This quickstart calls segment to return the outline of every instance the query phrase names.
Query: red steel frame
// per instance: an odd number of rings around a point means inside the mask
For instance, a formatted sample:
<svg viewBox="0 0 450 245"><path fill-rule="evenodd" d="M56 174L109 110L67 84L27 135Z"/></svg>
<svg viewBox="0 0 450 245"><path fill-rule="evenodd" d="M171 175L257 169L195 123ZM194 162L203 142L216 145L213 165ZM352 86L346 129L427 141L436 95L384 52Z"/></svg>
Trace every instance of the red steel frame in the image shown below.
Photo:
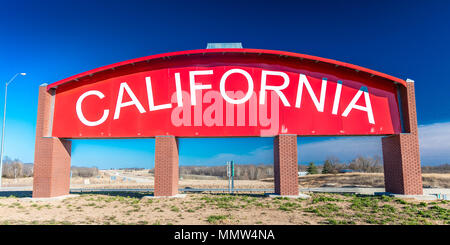
<svg viewBox="0 0 450 245"><path fill-rule="evenodd" d="M242 55L249 54L267 55L283 57L290 57L309 60L316 62L321 62L333 65L339 68L339 66L362 72L371 75L380 77L406 86L406 81L383 73L348 63L320 57L283 51L258 49L200 49L198 50L191 50L174 52L147 56L133 59L108 65L94 69L69 77L48 85L47 88L48 90L70 82L73 82L88 76L90 77L97 73L108 71L110 72L117 68L129 65L133 65L140 62L146 62L161 59L169 59L176 56L186 56L200 54L229 54L233 53Z"/></svg>

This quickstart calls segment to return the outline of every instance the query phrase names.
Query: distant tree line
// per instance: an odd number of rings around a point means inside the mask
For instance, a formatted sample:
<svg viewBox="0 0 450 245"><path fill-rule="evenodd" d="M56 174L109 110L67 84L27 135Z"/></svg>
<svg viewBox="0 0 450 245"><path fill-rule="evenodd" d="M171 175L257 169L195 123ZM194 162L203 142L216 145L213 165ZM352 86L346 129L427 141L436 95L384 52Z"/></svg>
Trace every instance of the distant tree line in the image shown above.
<svg viewBox="0 0 450 245"><path fill-rule="evenodd" d="M25 164L21 161L18 159L12 159L7 156L5 156L3 161L2 176L2 177L9 178L33 177L33 164Z"/></svg>
<svg viewBox="0 0 450 245"><path fill-rule="evenodd" d="M298 171L305 171L311 174L332 174L339 173L340 170L349 169L358 172L383 173L383 165L380 156L368 157L359 156L348 163L340 163L339 159L333 156L329 156L320 166L311 161L308 165L298 165ZM271 178L274 176L272 164L235 164L235 179L240 180L255 180L267 178ZM18 159L12 159L6 156L3 162L3 166L2 177L9 178L33 177L33 163L24 163ZM225 179L227 178L226 167L224 164L223 166L180 166L179 170L180 175L199 175L219 177ZM72 177L78 177L89 178L99 175L99 169L96 167L83 167L71 166ZM422 166L422 173L450 173L450 163L433 166ZM144 168L122 168L125 170L141 170ZM154 173L154 168L148 172Z"/></svg>
<svg viewBox="0 0 450 245"><path fill-rule="evenodd" d="M303 165L298 165L298 172L305 171L311 174L316 174L320 173L327 174L327 173L332 174L337 173L341 170L346 169L350 169L359 172L383 172L383 165L379 156L371 157L364 157L360 156L347 163L341 163L337 157L329 156L322 165L317 165L313 162L310 162L307 166ZM235 179L240 180L255 180L259 179L270 178L274 176L273 169L273 165L259 164L260 165L250 164L235 164ZM180 166L179 170L180 175L199 175L220 177L225 179L227 177L226 166ZM153 169L148 172L154 173Z"/></svg>
<svg viewBox="0 0 450 245"><path fill-rule="evenodd" d="M310 174L315 174L319 173L326 174L333 174L338 173L342 170L347 169L357 172L380 173L384 172L383 164L379 156L369 157L365 157L359 156L348 163L341 163L338 158L332 156L327 158L321 166L317 166L312 162L308 164L307 171ZM450 164L449 163L433 166L422 166L422 173L450 173Z"/></svg>
<svg viewBox="0 0 450 245"><path fill-rule="evenodd" d="M7 156L4 158L2 172L2 177L9 178L14 178L33 177L33 163L24 163L18 159L12 159ZM97 176L99 172L98 168L94 167L90 168L86 167L81 167L73 166L71 167L72 177L82 177L87 178Z"/></svg>
<svg viewBox="0 0 450 245"><path fill-rule="evenodd" d="M384 173L382 159L378 156L368 157L359 156L347 163L340 161L337 157L329 156L324 162L323 164L317 165L313 162L311 162L307 165L298 165L298 171L308 172L308 174L334 174L338 173L342 170L352 170L356 172L377 173ZM261 164L257 165L253 164L235 164L235 179L240 180L255 180L267 178L273 178L273 164ZM226 166L223 166L180 166L179 171L180 175L193 175L214 176L227 179ZM444 165L432 166L422 166L422 173L450 173L450 164L442 164ZM154 173L154 168L148 172Z"/></svg>
<svg viewBox="0 0 450 245"><path fill-rule="evenodd" d="M450 173L450 164L446 163L447 164L443 164L435 166L423 166L422 168L422 172L425 173Z"/></svg>
<svg viewBox="0 0 450 245"><path fill-rule="evenodd" d="M270 178L274 176L273 167L272 165L255 165L251 164L249 165L235 165L235 175L237 180L257 180L259 179Z"/></svg>
<svg viewBox="0 0 450 245"><path fill-rule="evenodd" d="M347 163L340 162L338 158L333 156L329 156L324 162L321 166L316 166L313 161L308 164L307 172L310 174L316 174L320 173L325 174L334 174L338 173L343 170L352 170L356 172L365 172L376 173L383 172L383 165L379 156L369 157L358 156L358 157Z"/></svg>
<svg viewBox="0 0 450 245"><path fill-rule="evenodd" d="M72 177L78 177L87 178L94 177L98 175L99 175L99 171L97 167L82 167L72 166L71 169Z"/></svg>
<svg viewBox="0 0 450 245"><path fill-rule="evenodd" d="M255 180L260 179L269 178L273 177L273 165L257 164L259 165L251 164L235 164L235 172L234 172L236 180ZM227 178L226 166L180 166L179 171L179 175L197 175L214 176L219 177L224 179ZM153 170L149 171L153 173Z"/></svg>

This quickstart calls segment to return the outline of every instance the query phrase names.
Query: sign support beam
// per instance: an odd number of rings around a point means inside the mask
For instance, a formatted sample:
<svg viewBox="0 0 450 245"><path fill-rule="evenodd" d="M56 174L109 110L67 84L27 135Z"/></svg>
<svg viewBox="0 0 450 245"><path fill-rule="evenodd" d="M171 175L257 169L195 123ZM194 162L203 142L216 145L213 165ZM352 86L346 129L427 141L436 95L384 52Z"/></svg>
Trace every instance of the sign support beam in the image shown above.
<svg viewBox="0 0 450 245"><path fill-rule="evenodd" d="M414 85L414 81L408 79L406 89L406 99L401 100L408 105L404 105L406 116L406 131L409 132L382 138L382 144L385 184L385 191L391 193L409 195L422 195L423 191L419 149L418 130Z"/></svg>
<svg viewBox="0 0 450 245"><path fill-rule="evenodd" d="M53 97L51 93L47 91L47 84L42 84L39 89L38 108L36 131L35 157L34 164L33 193L33 198L47 198L68 195L70 190L70 176L71 154L71 141L55 137L51 137L51 133L52 107Z"/></svg>
<svg viewBox="0 0 450 245"><path fill-rule="evenodd" d="M157 136L155 139L155 174L154 181L155 189L154 196L174 196L178 194L179 168L178 142L175 136Z"/></svg>
<svg viewBox="0 0 450 245"><path fill-rule="evenodd" d="M279 195L291 196L295 196L299 195L298 178L298 169L297 146L297 135L283 134L275 137L274 140L274 145L273 149L274 153L274 171L275 193Z"/></svg>

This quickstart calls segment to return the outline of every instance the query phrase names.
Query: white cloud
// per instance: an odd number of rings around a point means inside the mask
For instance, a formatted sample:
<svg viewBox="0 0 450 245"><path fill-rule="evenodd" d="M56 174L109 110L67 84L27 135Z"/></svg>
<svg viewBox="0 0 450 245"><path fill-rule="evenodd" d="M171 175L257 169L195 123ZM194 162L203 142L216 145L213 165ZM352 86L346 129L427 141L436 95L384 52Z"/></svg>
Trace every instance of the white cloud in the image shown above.
<svg viewBox="0 0 450 245"><path fill-rule="evenodd" d="M426 125L419 125L419 143L421 158L423 164L435 164L450 163L450 122L443 123L437 123Z"/></svg>
<svg viewBox="0 0 450 245"><path fill-rule="evenodd" d="M311 161L316 162L322 162L329 156L333 156L338 158L342 161L349 161L360 155L363 156L382 156L381 145L381 137L341 137L339 138L334 138L327 140L309 143L302 144L300 139L298 148L299 162L307 162Z"/></svg>

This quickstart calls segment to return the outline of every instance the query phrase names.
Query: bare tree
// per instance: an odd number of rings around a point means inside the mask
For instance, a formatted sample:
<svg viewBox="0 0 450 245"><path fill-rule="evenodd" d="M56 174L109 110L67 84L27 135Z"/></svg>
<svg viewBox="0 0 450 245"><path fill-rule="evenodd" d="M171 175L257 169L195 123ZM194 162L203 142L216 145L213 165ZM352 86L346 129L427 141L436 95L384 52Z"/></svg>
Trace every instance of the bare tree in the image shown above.
<svg viewBox="0 0 450 245"><path fill-rule="evenodd" d="M271 165L257 164L259 165L251 164L247 164L243 165L237 164L235 166L235 180L253 180L266 178L273 177L273 166ZM180 166L180 175L196 175L215 176L223 178L226 178L227 175L226 170L226 166Z"/></svg>
<svg viewBox="0 0 450 245"><path fill-rule="evenodd" d="M332 155L330 156L328 156L326 160L327 160L332 164L330 165L335 165L339 163L340 163L340 161L336 156Z"/></svg>
<svg viewBox="0 0 450 245"><path fill-rule="evenodd" d="M14 161L11 165L12 170L14 175L14 179L16 179L18 177L22 177L23 163L22 163L18 161Z"/></svg>
<svg viewBox="0 0 450 245"><path fill-rule="evenodd" d="M18 159L16 159L12 160L11 158L7 157L5 157L4 160L3 168L3 172L2 177L10 178L14 178L23 177L23 172L22 174L23 167L23 163Z"/></svg>
<svg viewBox="0 0 450 245"><path fill-rule="evenodd" d="M348 168L364 172L383 172L383 167L381 163L381 158L378 156L372 157L367 157L359 156L351 162L348 166Z"/></svg>
<svg viewBox="0 0 450 245"><path fill-rule="evenodd" d="M33 175L33 164L24 164L23 167L22 173L22 177L32 177Z"/></svg>
<svg viewBox="0 0 450 245"><path fill-rule="evenodd" d="M437 165L433 166L422 166L422 172L425 173L450 173L450 164L446 163L446 164Z"/></svg>
<svg viewBox="0 0 450 245"><path fill-rule="evenodd" d="M81 177L85 178L94 177L98 175L99 173L99 171L97 167L91 167L93 168L85 167L79 167L73 166L72 168L71 166L72 177Z"/></svg>

